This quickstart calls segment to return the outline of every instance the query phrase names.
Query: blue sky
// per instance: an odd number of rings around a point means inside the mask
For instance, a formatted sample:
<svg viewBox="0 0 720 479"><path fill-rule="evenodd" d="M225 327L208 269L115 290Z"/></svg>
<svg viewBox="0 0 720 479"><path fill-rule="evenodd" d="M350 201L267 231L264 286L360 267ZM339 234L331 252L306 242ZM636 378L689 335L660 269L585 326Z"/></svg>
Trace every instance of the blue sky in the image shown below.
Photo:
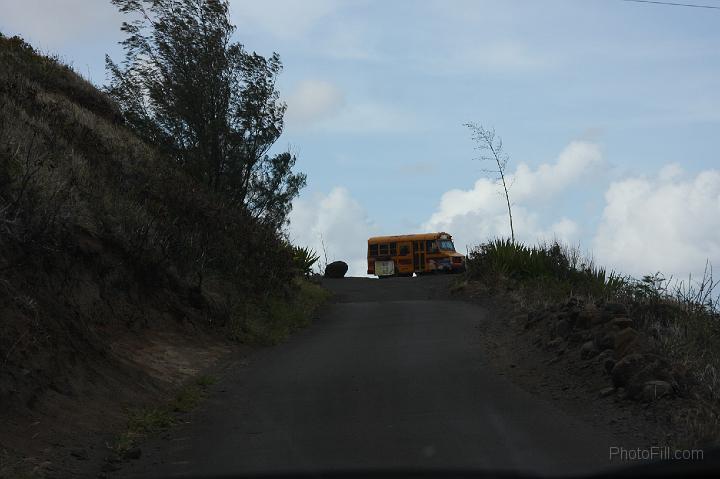
<svg viewBox="0 0 720 479"><path fill-rule="evenodd" d="M291 148L299 155L298 167L309 175L308 185L295 205L289 234L298 242L320 248L321 234L330 258L349 261L353 274L362 274L366 236L443 229L455 235L458 250L509 231L495 184L485 179L464 122L472 121L497 129L511 158L509 167L518 236L525 241L558 238L581 247L612 268L637 275L661 270L680 278L701 271L707 258L720 265L720 173L718 166L720 91L717 86L720 70L720 11L633 3L618 0L334 1L322 0L249 2L232 0L231 7L239 41L262 54L278 51L285 65L280 81L281 94L289 104L286 130L276 148ZM46 51L55 52L96 83L104 83L104 53L118 60L121 16L102 0L0 0L0 31L19 34ZM698 2L719 5L717 0Z"/></svg>

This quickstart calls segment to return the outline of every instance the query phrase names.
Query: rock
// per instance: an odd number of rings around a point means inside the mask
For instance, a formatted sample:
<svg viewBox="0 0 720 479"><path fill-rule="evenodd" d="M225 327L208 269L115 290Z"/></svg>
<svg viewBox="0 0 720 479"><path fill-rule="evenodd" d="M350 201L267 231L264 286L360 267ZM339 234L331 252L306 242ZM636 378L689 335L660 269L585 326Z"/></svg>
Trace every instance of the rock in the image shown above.
<svg viewBox="0 0 720 479"><path fill-rule="evenodd" d="M615 347L615 332L602 332L602 331L595 335L595 342L596 346L599 350L612 349Z"/></svg>
<svg viewBox="0 0 720 479"><path fill-rule="evenodd" d="M666 360L656 355L649 354L645 356L645 361L640 370L630 378L627 388L629 396L633 398L637 398L641 396L646 382L653 380L661 380L669 383L673 380L670 374L670 365Z"/></svg>
<svg viewBox="0 0 720 479"><path fill-rule="evenodd" d="M641 399L647 402L651 402L659 398L670 395L672 392L672 387L670 383L660 380L651 380L644 383L641 395Z"/></svg>
<svg viewBox="0 0 720 479"><path fill-rule="evenodd" d="M576 321L575 327L579 329L589 329L592 324L594 316L598 313L592 312L586 310L580 312Z"/></svg>
<svg viewBox="0 0 720 479"><path fill-rule="evenodd" d="M137 447L133 447L123 452L123 459L128 460L135 460L140 458L142 454L141 448Z"/></svg>
<svg viewBox="0 0 720 479"><path fill-rule="evenodd" d="M83 449L73 449L70 453L71 456L79 460L88 460L89 456L87 450Z"/></svg>
<svg viewBox="0 0 720 479"><path fill-rule="evenodd" d="M619 303L606 303L603 307L603 311L613 316L623 316L627 315L627 309L623 304Z"/></svg>
<svg viewBox="0 0 720 479"><path fill-rule="evenodd" d="M586 336L584 332L580 331L574 331L568 335L568 341L575 343L584 342L585 339L586 341Z"/></svg>
<svg viewBox="0 0 720 479"><path fill-rule="evenodd" d="M602 364L606 372L610 373L615 364L613 357L614 353L613 350L607 349L598 354L597 359L598 363Z"/></svg>
<svg viewBox="0 0 720 479"><path fill-rule="evenodd" d="M561 319L556 321L554 325L554 331L556 336L564 338L567 337L571 329L570 323L565 319Z"/></svg>
<svg viewBox="0 0 720 479"><path fill-rule="evenodd" d="M616 363L614 359L610 358L606 358L602 362L604 370L608 373L610 373L614 367Z"/></svg>
<svg viewBox="0 0 720 479"><path fill-rule="evenodd" d="M332 278L336 279L343 278L348 270L348 266L346 262L340 261L336 261L331 263L326 266L324 276L327 278Z"/></svg>
<svg viewBox="0 0 720 479"><path fill-rule="evenodd" d="M582 359L588 359L593 357L598 354L598 350L595 346L594 341L587 341L581 346L580 351L580 355Z"/></svg>
<svg viewBox="0 0 720 479"><path fill-rule="evenodd" d="M531 311L527 313L526 328L527 328L534 323L535 323L543 319L544 313L539 311Z"/></svg>
<svg viewBox="0 0 720 479"><path fill-rule="evenodd" d="M634 324L633 320L627 317L614 317L610 322L611 326L619 330L632 327Z"/></svg>
<svg viewBox="0 0 720 479"><path fill-rule="evenodd" d="M605 323L606 323L612 319L612 318L613 317L605 312L600 312L592 318L592 322L591 327L593 327L601 325Z"/></svg>
<svg viewBox="0 0 720 479"><path fill-rule="evenodd" d="M635 343L635 341L639 334L636 330L630 327L627 327L617 332L614 337L614 346L616 358L621 358L627 354Z"/></svg>
<svg viewBox="0 0 720 479"><path fill-rule="evenodd" d="M107 462L102 466L101 471L104 472L113 472L117 471L121 469L121 468L120 464Z"/></svg>
<svg viewBox="0 0 720 479"><path fill-rule="evenodd" d="M671 379L669 362L655 355L649 354L630 353L625 356L616 363L611 372L613 383L616 387L625 387L628 397L636 399L642 397L645 387L646 382L654 380L658 380L670 383Z"/></svg>
<svg viewBox="0 0 720 479"><path fill-rule="evenodd" d="M646 358L642 355L636 353L627 355L617 362L614 366L611 371L612 380L615 387L625 387L629 384L631 377L639 371L643 366Z"/></svg>
<svg viewBox="0 0 720 479"><path fill-rule="evenodd" d="M611 386L604 388L599 391L599 396L604 398L605 397L609 396L615 393L616 389L615 387Z"/></svg>

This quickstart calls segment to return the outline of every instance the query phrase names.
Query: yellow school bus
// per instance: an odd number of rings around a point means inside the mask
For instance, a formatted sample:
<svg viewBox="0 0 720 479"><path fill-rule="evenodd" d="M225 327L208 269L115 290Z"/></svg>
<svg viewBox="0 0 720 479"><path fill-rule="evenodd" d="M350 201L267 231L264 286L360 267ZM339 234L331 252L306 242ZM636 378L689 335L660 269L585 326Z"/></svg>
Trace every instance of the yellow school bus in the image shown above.
<svg viewBox="0 0 720 479"><path fill-rule="evenodd" d="M368 238L368 250L367 254L368 266L367 274L379 276L377 277L398 276L412 276L414 272L419 274L433 272L461 272L465 270L465 256L456 252L451 235L444 232L433 233L374 237Z"/></svg>

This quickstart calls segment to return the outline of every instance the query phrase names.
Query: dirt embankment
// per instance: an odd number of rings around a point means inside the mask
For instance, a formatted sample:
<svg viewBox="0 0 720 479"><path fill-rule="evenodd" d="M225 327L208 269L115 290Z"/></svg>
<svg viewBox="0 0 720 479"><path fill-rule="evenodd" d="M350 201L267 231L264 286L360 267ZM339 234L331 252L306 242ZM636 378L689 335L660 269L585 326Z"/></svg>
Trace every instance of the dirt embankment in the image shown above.
<svg viewBox="0 0 720 479"><path fill-rule="evenodd" d="M6 272L0 311L3 339L12 339L11 347L3 350L0 367L0 461L0 476L9 477L30 472L38 476L61 477L75 475L85 468L88 461L99 461L114 447L118 435L126 426L128 410L162 403L182 384L211 367L235 347L206 326L206 311L193 305L191 298L171 286L143 286L126 267L121 256L109 246L80 232L73 236L79 249L58 253L55 263L45 261L46 270L35 266Z"/></svg>
<svg viewBox="0 0 720 479"><path fill-rule="evenodd" d="M687 394L687 377L683 371L672 368L668 361L651 349L643 337L634 330L623 306L618 304L593 304L574 299L537 310L529 309L511 293L489 292L489 288L478 282L466 282L454 287L455 296L492 307L495 317L481 336L486 353L490 355L499 370L527 390L556 403L566 411L600 427L609 427L626 440L625 444L640 447L660 446L679 447L703 447L689 436L689 424L693 419L694 399Z"/></svg>

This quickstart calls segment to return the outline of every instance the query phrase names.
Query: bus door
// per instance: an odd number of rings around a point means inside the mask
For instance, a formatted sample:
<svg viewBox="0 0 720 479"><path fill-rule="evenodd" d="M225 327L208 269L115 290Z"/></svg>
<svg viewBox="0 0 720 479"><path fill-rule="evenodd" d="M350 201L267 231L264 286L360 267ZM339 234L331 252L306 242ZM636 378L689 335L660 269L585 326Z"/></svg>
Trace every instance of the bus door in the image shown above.
<svg viewBox="0 0 720 479"><path fill-rule="evenodd" d="M411 249L412 245L410 241L406 242L400 242L396 245L398 246L396 262L398 266L399 273L406 275L408 274L412 275L414 270Z"/></svg>
<svg viewBox="0 0 720 479"><path fill-rule="evenodd" d="M420 272L425 270L425 241L413 241L413 266L415 272Z"/></svg>

